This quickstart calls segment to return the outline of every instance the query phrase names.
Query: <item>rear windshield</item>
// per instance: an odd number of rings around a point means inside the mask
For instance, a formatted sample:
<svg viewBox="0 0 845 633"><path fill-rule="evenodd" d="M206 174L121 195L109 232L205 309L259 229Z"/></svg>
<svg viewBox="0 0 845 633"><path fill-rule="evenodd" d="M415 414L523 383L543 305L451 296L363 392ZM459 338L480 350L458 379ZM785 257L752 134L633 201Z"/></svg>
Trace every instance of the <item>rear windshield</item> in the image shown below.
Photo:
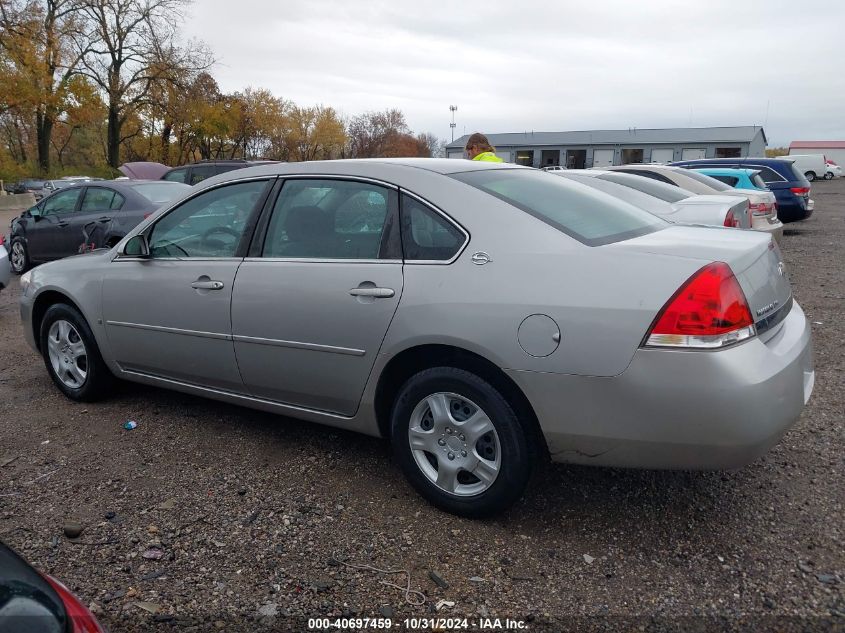
<svg viewBox="0 0 845 633"><path fill-rule="evenodd" d="M604 193L566 179L558 175L530 169L495 169L452 174L454 178L498 198L539 219L588 246L597 246L633 238L662 229L667 225L664 221L632 205Z"/></svg>
<svg viewBox="0 0 845 633"><path fill-rule="evenodd" d="M154 182L148 183L136 184L132 186L135 191L150 201L155 204L162 204L167 203L186 191L192 188L185 184L173 182Z"/></svg>
<svg viewBox="0 0 845 633"><path fill-rule="evenodd" d="M598 190L602 191L651 213L658 214L668 214L673 212L672 206L658 198L632 188L610 181L595 177L587 176L580 174L571 174L567 173L560 176Z"/></svg>
<svg viewBox="0 0 845 633"><path fill-rule="evenodd" d="M647 177L612 171L601 175L600 178L629 187L658 198L669 203L674 203L694 195L693 193L679 187L661 182Z"/></svg>
<svg viewBox="0 0 845 633"><path fill-rule="evenodd" d="M695 171L692 169L687 169L683 174L697 181L718 191L724 192L732 190L732 187L711 176Z"/></svg>
<svg viewBox="0 0 845 633"><path fill-rule="evenodd" d="M758 188L762 189L766 189L767 187L765 182L758 171L758 173L754 173L749 176L753 184Z"/></svg>
<svg viewBox="0 0 845 633"><path fill-rule="evenodd" d="M42 188L46 182L42 180L27 180L23 182L23 186L27 188Z"/></svg>

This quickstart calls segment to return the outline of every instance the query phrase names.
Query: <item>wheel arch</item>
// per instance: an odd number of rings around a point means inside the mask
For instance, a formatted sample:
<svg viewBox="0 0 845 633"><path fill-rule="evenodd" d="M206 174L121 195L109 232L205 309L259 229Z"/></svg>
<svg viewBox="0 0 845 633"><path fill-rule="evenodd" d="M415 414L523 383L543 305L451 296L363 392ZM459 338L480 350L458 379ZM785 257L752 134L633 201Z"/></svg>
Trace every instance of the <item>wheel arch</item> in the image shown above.
<svg viewBox="0 0 845 633"><path fill-rule="evenodd" d="M41 346L41 325L48 309L53 305L63 303L71 306L79 312L84 318L84 312L80 309L79 305L64 293L54 290L45 290L38 295L33 302L31 322L33 337L37 348L41 351L40 344Z"/></svg>
<svg viewBox="0 0 845 633"><path fill-rule="evenodd" d="M397 354L382 368L375 391L374 408L379 432L384 438L389 438L391 434L390 416L393 403L401 388L409 378L420 371L434 367L446 366L465 370L475 374L487 381L505 397L519 418L527 422L533 445L545 458L550 454L536 414L528 399L518 385L494 363L481 355L453 345L433 344L423 344L406 349Z"/></svg>

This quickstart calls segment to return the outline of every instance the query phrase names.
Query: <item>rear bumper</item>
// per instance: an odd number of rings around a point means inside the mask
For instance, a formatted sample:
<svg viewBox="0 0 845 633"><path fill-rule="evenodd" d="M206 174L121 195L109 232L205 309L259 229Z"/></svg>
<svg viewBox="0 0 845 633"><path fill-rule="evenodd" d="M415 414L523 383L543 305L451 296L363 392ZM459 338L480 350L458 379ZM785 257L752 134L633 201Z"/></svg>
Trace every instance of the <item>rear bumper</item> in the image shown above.
<svg viewBox="0 0 845 633"><path fill-rule="evenodd" d="M769 233L775 240L780 241L783 233L783 223L775 217L754 217L752 220L752 230L760 232Z"/></svg>
<svg viewBox="0 0 845 633"><path fill-rule="evenodd" d="M620 467L676 469L720 469L741 467L763 454L795 423L813 391L814 375L810 327L796 302L779 331L764 343L758 338L719 352L639 349L626 370L616 377L586 377L534 372L512 371L507 372L524 391L535 410L554 461Z"/></svg>
<svg viewBox="0 0 845 633"><path fill-rule="evenodd" d="M809 199L789 193L788 197L784 197L778 198L778 210L777 214L778 218L782 223L786 223L804 220L810 217L814 211Z"/></svg>

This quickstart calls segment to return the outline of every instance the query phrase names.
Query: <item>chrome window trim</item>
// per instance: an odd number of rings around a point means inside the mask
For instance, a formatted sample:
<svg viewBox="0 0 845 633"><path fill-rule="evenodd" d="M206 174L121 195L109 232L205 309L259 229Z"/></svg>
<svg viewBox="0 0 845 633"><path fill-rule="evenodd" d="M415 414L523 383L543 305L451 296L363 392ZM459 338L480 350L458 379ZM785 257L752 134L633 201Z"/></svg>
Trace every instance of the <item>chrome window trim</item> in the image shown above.
<svg viewBox="0 0 845 633"><path fill-rule="evenodd" d="M464 242L451 259L447 260L412 260L404 259L405 265L449 265L455 262L461 256L468 246L471 237L469 232L459 223L450 216L435 205L424 198L406 189L399 187L400 194L404 194L416 200L440 216L464 235Z"/></svg>
<svg viewBox="0 0 845 633"><path fill-rule="evenodd" d="M278 174L276 177L282 180L307 179L331 179L336 180L359 181L375 184L397 191L401 188L397 185L372 177L348 175L336 174Z"/></svg>
<svg viewBox="0 0 845 633"><path fill-rule="evenodd" d="M307 258L303 257L291 258L287 258L275 257L271 258L259 257L248 257L243 260L249 262L289 263L316 263L339 264L402 264L404 261L397 259L355 259L333 258Z"/></svg>
<svg viewBox="0 0 845 633"><path fill-rule="evenodd" d="M146 262L169 261L202 262L202 261L221 262L229 261L232 262L241 262L245 258L237 257L198 257L194 258L188 257L149 257L127 256L118 254L111 262L136 261Z"/></svg>

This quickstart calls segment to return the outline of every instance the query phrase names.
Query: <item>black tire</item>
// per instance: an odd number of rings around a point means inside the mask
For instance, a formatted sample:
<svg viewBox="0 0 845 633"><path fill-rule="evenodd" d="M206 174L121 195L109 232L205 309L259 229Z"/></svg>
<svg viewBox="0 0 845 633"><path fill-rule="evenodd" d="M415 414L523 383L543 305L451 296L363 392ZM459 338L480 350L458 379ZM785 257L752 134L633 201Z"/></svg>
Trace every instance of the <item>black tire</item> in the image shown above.
<svg viewBox="0 0 845 633"><path fill-rule="evenodd" d="M111 391L115 383L115 379L103 360L92 332L85 319L74 306L60 303L51 306L46 312L41 324L39 341L42 355L49 375L58 388L71 400L88 402L101 399ZM84 346L86 361L86 375L84 381L76 388L66 385L56 372L50 359L48 335L53 324L59 321L66 321L72 325Z"/></svg>
<svg viewBox="0 0 845 633"><path fill-rule="evenodd" d="M20 237L15 237L10 241L9 259L11 271L19 276L31 268L31 263L26 246L26 241Z"/></svg>
<svg viewBox="0 0 845 633"><path fill-rule="evenodd" d="M810 171L805 173L805 176L808 181L812 182L816 180L816 176L815 172Z"/></svg>
<svg viewBox="0 0 845 633"><path fill-rule="evenodd" d="M835 175L831 172L826 172L824 178L826 180L832 180L834 176Z"/></svg>
<svg viewBox="0 0 845 633"><path fill-rule="evenodd" d="M498 514L510 507L521 497L532 474L532 438L505 397L489 383L473 373L452 367L435 367L417 373L403 385L392 407L391 422L391 440L395 457L412 486L432 504L448 512L465 517L480 518ZM429 396L439 393L455 394L476 404L488 417L496 432L500 454L500 464L497 476L484 491L470 496L463 496L447 492L430 479L416 462L409 441L410 426L415 408Z"/></svg>

